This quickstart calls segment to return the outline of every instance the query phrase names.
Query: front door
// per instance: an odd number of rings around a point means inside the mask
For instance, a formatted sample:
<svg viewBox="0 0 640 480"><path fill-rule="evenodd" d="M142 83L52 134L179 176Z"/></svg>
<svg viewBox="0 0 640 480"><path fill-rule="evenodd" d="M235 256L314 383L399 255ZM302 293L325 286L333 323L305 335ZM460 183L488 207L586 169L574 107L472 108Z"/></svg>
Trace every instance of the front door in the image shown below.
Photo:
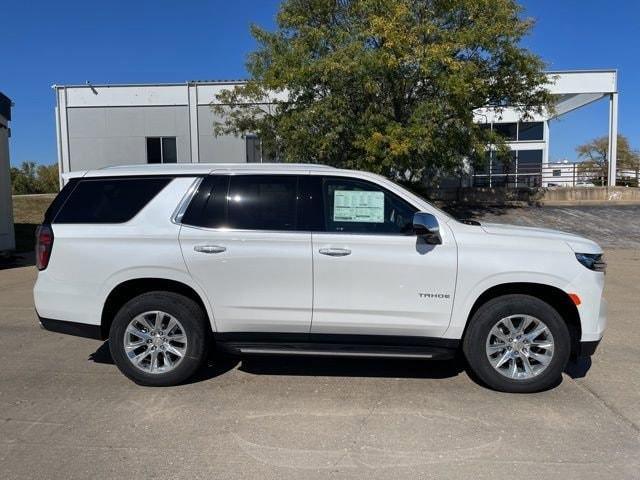
<svg viewBox="0 0 640 480"><path fill-rule="evenodd" d="M319 334L340 334L439 337L447 329L453 304L457 265L457 249L453 236L444 222L440 225L443 244L430 246L412 232L413 214L419 209L383 187L371 182L353 178L333 176L323 178L321 184L324 220L323 231L313 233L314 294L311 332Z"/></svg>
<svg viewBox="0 0 640 480"><path fill-rule="evenodd" d="M219 332L269 332L308 333L311 321L312 281L311 233L296 230L297 175L217 175L206 178L182 220L180 243L189 272L205 291L212 306L216 326Z"/></svg>

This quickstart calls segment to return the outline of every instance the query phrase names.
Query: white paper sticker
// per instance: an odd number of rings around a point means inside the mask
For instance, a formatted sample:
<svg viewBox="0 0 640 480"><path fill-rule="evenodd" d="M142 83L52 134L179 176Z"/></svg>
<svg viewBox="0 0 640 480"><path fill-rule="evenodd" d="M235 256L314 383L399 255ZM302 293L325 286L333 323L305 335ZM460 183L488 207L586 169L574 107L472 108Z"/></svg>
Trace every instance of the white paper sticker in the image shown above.
<svg viewBox="0 0 640 480"><path fill-rule="evenodd" d="M334 197L333 221L340 222L355 222L384 223L384 192L378 191L356 191L334 190Z"/></svg>

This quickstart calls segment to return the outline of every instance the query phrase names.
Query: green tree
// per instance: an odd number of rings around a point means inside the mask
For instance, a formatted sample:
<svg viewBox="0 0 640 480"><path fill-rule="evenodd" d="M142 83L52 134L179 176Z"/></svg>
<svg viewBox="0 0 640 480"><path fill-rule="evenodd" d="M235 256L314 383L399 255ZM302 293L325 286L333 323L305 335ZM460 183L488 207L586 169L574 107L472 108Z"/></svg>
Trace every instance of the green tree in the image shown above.
<svg viewBox="0 0 640 480"><path fill-rule="evenodd" d="M532 21L521 18L521 7L512 0L283 0L277 18L277 29L272 33L252 25L252 33L260 46L249 57L247 67L251 78L246 84L220 94L213 109L222 119L213 126L217 134L236 134L255 133L262 137L264 150L275 153L283 161L305 161L366 170L413 181L462 168L465 157L476 163L484 161L487 144L495 144L500 152L505 152L504 140L474 122L474 109L489 106L501 111L506 105L515 106L525 117L552 109L551 95L544 87L547 81L540 58L520 46L519 42L531 29Z"/></svg>
<svg viewBox="0 0 640 480"><path fill-rule="evenodd" d="M37 166L34 162L23 162L20 168L12 167L10 170L10 175L12 187L12 193L19 195L23 194L46 193L54 193L59 190L58 171L57 163L49 166L41 165Z"/></svg>
<svg viewBox="0 0 640 480"><path fill-rule="evenodd" d="M23 162L19 169L15 169L12 181L12 190L14 194L26 194L37 193L36 166L35 162Z"/></svg>
<svg viewBox="0 0 640 480"><path fill-rule="evenodd" d="M592 171L598 173L602 179L608 179L608 153L609 141L608 136L602 136L577 147L576 150L578 157L582 162L579 167L582 172ZM637 170L640 168L640 154L632 149L628 140L624 135L618 133L617 140L617 159L616 163L618 169Z"/></svg>
<svg viewBox="0 0 640 480"><path fill-rule="evenodd" d="M59 191L59 170L57 164L53 164L51 165L41 165L37 167L37 189L42 193L53 193Z"/></svg>

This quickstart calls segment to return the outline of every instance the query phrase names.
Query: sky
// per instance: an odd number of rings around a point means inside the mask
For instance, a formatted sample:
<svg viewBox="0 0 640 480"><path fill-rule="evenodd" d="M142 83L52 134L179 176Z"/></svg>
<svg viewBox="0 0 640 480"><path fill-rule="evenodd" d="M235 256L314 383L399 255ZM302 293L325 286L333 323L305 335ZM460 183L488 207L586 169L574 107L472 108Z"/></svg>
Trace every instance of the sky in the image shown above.
<svg viewBox="0 0 640 480"><path fill-rule="evenodd" d="M256 46L248 30L252 22L266 28L273 28L279 0L111 0L99 2L72 0L2 0L0 11L3 34L3 47L0 56L0 91L13 100L10 151L12 165L19 165L24 161L48 164L57 162L53 84L150 83L180 82L203 79L246 79L245 58ZM640 62L638 44L640 2L632 0L521 0L526 15L537 20L532 33L522 44L541 56L551 70L612 68L618 69L619 109L619 128L635 148L640 149L640 122L637 115L640 105ZM608 126L608 101L599 101L551 123L550 158L575 160L575 147L595 137L606 135Z"/></svg>

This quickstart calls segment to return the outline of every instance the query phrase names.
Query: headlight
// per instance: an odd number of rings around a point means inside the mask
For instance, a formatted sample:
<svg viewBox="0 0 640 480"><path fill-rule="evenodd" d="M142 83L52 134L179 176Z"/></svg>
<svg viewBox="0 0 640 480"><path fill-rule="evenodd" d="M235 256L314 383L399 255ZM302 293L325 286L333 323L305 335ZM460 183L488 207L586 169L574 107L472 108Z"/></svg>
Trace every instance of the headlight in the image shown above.
<svg viewBox="0 0 640 480"><path fill-rule="evenodd" d="M576 253L575 255L577 259L582 265L591 270L601 272L605 272L606 268L606 263L603 254L594 254L580 253Z"/></svg>

